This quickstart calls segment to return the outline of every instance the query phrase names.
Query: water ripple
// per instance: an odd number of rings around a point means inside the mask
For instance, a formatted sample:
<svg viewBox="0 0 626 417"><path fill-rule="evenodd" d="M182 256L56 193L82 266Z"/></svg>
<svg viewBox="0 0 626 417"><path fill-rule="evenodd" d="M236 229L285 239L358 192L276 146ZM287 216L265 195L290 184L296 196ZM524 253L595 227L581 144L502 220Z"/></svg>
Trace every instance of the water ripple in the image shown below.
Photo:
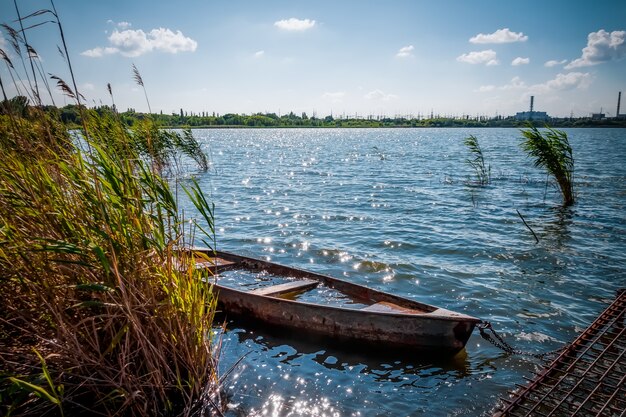
<svg viewBox="0 0 626 417"><path fill-rule="evenodd" d="M321 272L490 320L518 349L547 351L570 339L590 322L619 287L626 286L626 215L626 129L568 129L576 160L575 180L578 202L572 209L561 209L559 192L520 150L518 129L376 129L230 130L194 130L205 149L211 151L212 171L195 177L215 201L218 247ZM318 345L299 343L286 335L260 334L235 327L226 332L222 366L227 369L249 350L231 381L229 415L308 415L323 416L382 415L488 415L492 403L537 366L534 362L504 355L474 334L461 355L443 362L417 356L383 359ZM480 188L472 184L472 172L465 162L469 155L462 140L472 133L479 139L487 163L491 165L492 183ZM539 244L518 217L518 209L539 238Z"/></svg>

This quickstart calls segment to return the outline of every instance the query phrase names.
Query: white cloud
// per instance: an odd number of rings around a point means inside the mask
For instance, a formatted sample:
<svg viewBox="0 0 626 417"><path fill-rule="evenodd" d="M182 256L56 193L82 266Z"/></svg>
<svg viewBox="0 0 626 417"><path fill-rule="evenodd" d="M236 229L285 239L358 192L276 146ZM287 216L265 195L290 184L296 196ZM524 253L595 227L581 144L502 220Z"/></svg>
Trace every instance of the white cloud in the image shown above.
<svg viewBox="0 0 626 417"><path fill-rule="evenodd" d="M544 63L544 66L547 67L553 67L565 64L567 61L568 60L564 59L560 61L554 60L550 60Z"/></svg>
<svg viewBox="0 0 626 417"><path fill-rule="evenodd" d="M414 46L413 45L410 45L400 48L396 55L396 57L403 58L413 56L412 51L414 50Z"/></svg>
<svg viewBox="0 0 626 417"><path fill-rule="evenodd" d="M280 29L288 31L304 31L313 28L317 22L315 20L305 19L290 18L288 19L280 20L275 22L274 25Z"/></svg>
<svg viewBox="0 0 626 417"><path fill-rule="evenodd" d="M197 47L197 41L183 35L181 31L172 32L170 29L160 28L151 30L148 34L148 39L155 50L174 54L180 52L194 52Z"/></svg>
<svg viewBox="0 0 626 417"><path fill-rule="evenodd" d="M107 55L113 54L119 52L117 48L107 47L103 48L101 47L97 47L92 49L88 50L82 52L81 55L94 58L98 58Z"/></svg>
<svg viewBox="0 0 626 417"><path fill-rule="evenodd" d="M490 49L488 50L476 51L461 55L457 57L457 61L472 64L484 64L488 66L497 65L499 64L496 52Z"/></svg>
<svg viewBox="0 0 626 417"><path fill-rule="evenodd" d="M560 73L553 79L541 84L534 85L532 89L544 92L549 91L560 91L576 89L586 89L591 83L592 79L590 73L573 72L568 73Z"/></svg>
<svg viewBox="0 0 626 417"><path fill-rule="evenodd" d="M254 53L254 58L260 58L264 56L265 52L264 50L260 50Z"/></svg>
<svg viewBox="0 0 626 417"><path fill-rule="evenodd" d="M369 100L386 101L388 101L397 98L397 96L393 94L387 94L380 90L376 89L376 90L371 91L364 95L364 99L365 98Z"/></svg>
<svg viewBox="0 0 626 417"><path fill-rule="evenodd" d="M130 28L132 25L131 23L126 21L116 22L110 19L108 19L106 23L117 27L118 29L122 29L122 30Z"/></svg>
<svg viewBox="0 0 626 417"><path fill-rule="evenodd" d="M512 66L516 66L525 65L529 64L530 60L529 58L516 57L511 63Z"/></svg>
<svg viewBox="0 0 626 417"><path fill-rule="evenodd" d="M527 86L523 80L520 79L522 78L515 76L517 77L513 77L509 83L499 87L499 89L504 90L516 90L523 89L527 88Z"/></svg>
<svg viewBox="0 0 626 417"><path fill-rule="evenodd" d="M179 52L192 52L196 50L197 46L197 41L185 36L179 30L175 32L166 28L153 29L147 33L142 30L114 30L109 37L110 46L106 47L97 47L83 52L80 54L89 57L100 57L107 55L118 53L127 57L136 57L149 52L155 51L175 54Z"/></svg>
<svg viewBox="0 0 626 417"><path fill-rule="evenodd" d="M94 84L90 83L84 83L80 86L80 90L90 91L94 91L95 89L95 88Z"/></svg>
<svg viewBox="0 0 626 417"><path fill-rule="evenodd" d="M336 103L341 102L346 95L346 93L342 91L337 91L339 92L325 92L322 96L322 98L329 100L334 103Z"/></svg>
<svg viewBox="0 0 626 417"><path fill-rule="evenodd" d="M557 91L562 91L576 89L585 89L591 84L592 78L589 73L573 72L568 73L559 73L555 78L539 84L528 85L519 77L512 78L510 82L497 88L500 90L524 90L528 92L541 93L547 93Z"/></svg>
<svg viewBox="0 0 626 417"><path fill-rule="evenodd" d="M608 32L602 29L597 32L589 32L587 46L582 49L582 56L566 65L564 69L569 69L595 65L614 60L618 60L626 56L626 31L618 31Z"/></svg>
<svg viewBox="0 0 626 417"><path fill-rule="evenodd" d="M124 56L133 57L139 56L151 51L153 48L151 41L148 39L148 35L142 30L129 30L119 31L115 30L109 37L109 41L118 52Z"/></svg>
<svg viewBox="0 0 626 417"><path fill-rule="evenodd" d="M469 42L477 44L496 44L505 43L520 42L524 42L529 38L521 32L518 33L510 31L510 28L497 29L494 33L488 34L480 33L474 37L470 38Z"/></svg>
<svg viewBox="0 0 626 417"><path fill-rule="evenodd" d="M481 86L476 90L473 91L477 92L489 92L495 90L496 87L493 85L483 85L485 86Z"/></svg>

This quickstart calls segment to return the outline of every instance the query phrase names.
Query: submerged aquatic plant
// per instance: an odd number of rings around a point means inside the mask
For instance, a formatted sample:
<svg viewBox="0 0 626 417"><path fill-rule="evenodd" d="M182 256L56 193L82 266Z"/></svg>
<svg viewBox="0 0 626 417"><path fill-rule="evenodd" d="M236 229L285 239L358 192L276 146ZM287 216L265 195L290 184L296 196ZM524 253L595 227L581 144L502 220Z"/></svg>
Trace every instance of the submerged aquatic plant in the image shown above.
<svg viewBox="0 0 626 417"><path fill-rule="evenodd" d="M466 161L468 165L474 169L477 183L484 186L490 182L491 174L490 166L486 168L484 157L477 138L473 135L471 135L465 139L464 143L468 148L474 159L467 159Z"/></svg>
<svg viewBox="0 0 626 417"><path fill-rule="evenodd" d="M566 133L546 126L546 131L540 132L536 127L532 126L525 130L521 130L523 137L522 148L528 155L534 159L534 165L537 167L543 167L554 178L558 185L562 194L564 207L574 204L573 178L574 166L574 162L573 153Z"/></svg>

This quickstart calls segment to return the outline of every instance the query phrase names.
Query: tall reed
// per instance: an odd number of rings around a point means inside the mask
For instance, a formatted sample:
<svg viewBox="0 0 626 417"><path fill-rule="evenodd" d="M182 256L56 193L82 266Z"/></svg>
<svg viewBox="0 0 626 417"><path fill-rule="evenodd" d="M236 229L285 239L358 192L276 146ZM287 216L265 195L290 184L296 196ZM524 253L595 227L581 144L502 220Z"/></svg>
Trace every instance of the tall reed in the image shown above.
<svg viewBox="0 0 626 417"><path fill-rule="evenodd" d="M575 203L573 185L574 160L572 148L565 132L548 127L544 132L539 131L536 127L532 126L525 130L520 130L524 138L521 145L523 150L534 159L534 166L545 168L548 173L554 178L558 185L562 194L564 206L569 206Z"/></svg>
<svg viewBox="0 0 626 417"><path fill-rule="evenodd" d="M0 265L0 415L41 415L45 413L99 415L200 415L215 412L218 386L217 365L212 347L211 328L216 300L211 286L195 267L194 260L178 249L192 243L198 227L180 214L177 198L161 169L174 161L173 154L186 146L195 152L203 169L199 146L188 134L164 133L148 122L141 132L128 132L114 112L102 114L82 108L84 128L80 137L71 136L58 121L38 107L27 106L20 115L7 105L0 119ZM194 182L185 190L202 215L202 230L213 230L213 206L203 195L200 186ZM165 155L141 151L148 134L150 138L165 136L169 142ZM80 107L80 92L56 76L57 84L72 94Z"/></svg>
<svg viewBox="0 0 626 417"><path fill-rule="evenodd" d="M471 135L465 139L464 143L468 148L473 157L472 159L467 158L466 162L474 171L478 184L485 185L490 182L491 175L491 169L485 165L484 157L480 146L478 140L474 135Z"/></svg>
<svg viewBox="0 0 626 417"><path fill-rule="evenodd" d="M192 243L185 239L192 234L180 215L175 197L167 182L140 158L118 153L115 147L108 147L92 138L88 143L93 153L85 154L59 129L57 146L34 144L33 139L41 136L43 122L39 121L15 119L17 130L11 130L6 116L2 118L0 177L0 290L5 296L0 299L2 344L0 354L4 370L11 374L21 387L36 385L41 373L36 360L38 351L49 361L48 367L56 385L64 387L63 405L73 410L83 407L110 415L124 409L136 415L158 415L168 411L190 411L208 387L216 384L215 360L212 356L210 333L215 302L210 285L203 281L190 260L175 254L176 248ZM6 406L35 415L52 404L14 395ZM212 208L206 200L193 199L207 216L202 220L212 226ZM201 189L195 183L188 191L193 195L201 195ZM91 124L91 132L99 133L96 124Z"/></svg>

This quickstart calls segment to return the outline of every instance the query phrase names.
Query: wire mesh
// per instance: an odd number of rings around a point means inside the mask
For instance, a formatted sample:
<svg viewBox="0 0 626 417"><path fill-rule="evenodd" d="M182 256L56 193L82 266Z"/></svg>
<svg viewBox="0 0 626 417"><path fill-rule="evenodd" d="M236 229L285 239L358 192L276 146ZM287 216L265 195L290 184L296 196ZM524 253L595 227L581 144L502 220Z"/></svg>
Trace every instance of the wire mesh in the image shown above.
<svg viewBox="0 0 626 417"><path fill-rule="evenodd" d="M512 416L591 416L622 417L626 416L626 337L625 326L626 304L626 289L621 289L610 306L551 363L526 385L521 387L508 398L502 398L499 409L494 415L499 417Z"/></svg>

